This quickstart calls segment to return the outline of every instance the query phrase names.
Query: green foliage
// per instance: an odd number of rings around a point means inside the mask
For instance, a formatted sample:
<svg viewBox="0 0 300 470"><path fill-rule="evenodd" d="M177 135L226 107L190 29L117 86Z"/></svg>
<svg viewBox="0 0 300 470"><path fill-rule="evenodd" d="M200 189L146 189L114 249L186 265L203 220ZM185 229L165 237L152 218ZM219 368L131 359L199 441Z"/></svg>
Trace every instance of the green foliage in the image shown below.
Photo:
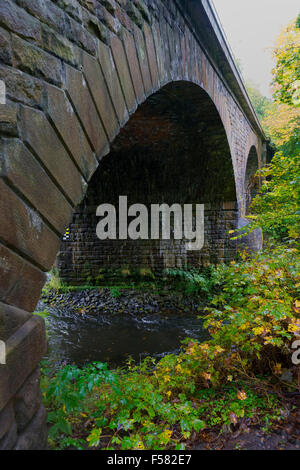
<svg viewBox="0 0 300 470"><path fill-rule="evenodd" d="M58 441L60 448L68 446L70 442L70 437L78 419L87 417L93 421L93 427L86 436L86 442L90 447L98 446L104 432L110 434L110 446L125 449L162 449L169 445L180 448L180 444L176 439L172 439L173 432L165 427L170 425L178 423L182 433L188 433L192 430L199 431L205 424L198 418L198 414L184 396L173 406L167 404L163 386L157 388L157 381L154 375L148 370L153 361L147 358L140 367L129 365L128 373L124 375L121 371L115 372L110 372L105 364L95 363L83 369L69 366L60 371L56 376L43 385L45 389L44 396L50 411L48 421L53 424L50 430L50 438L52 442Z"/></svg>
<svg viewBox="0 0 300 470"><path fill-rule="evenodd" d="M261 396L254 392L251 388L246 386L242 382L224 387L217 391L213 389L202 390L197 394L200 402L199 410L202 416L207 416L206 422L209 427L220 426L230 428L231 425L237 423L238 419L255 418L266 424L271 423L275 419L280 417L280 410L276 409L278 405L278 401L274 395L265 396ZM238 396L237 389L243 390Z"/></svg>
<svg viewBox="0 0 300 470"><path fill-rule="evenodd" d="M177 289L182 290L187 294L194 294L203 295L207 298L211 297L219 287L222 282L222 280L218 273L220 272L214 268L214 266L207 267L209 268L199 270L199 269L192 268L188 270L179 269L179 268L166 269L164 272L166 282L174 282L174 285Z"/></svg>
<svg viewBox="0 0 300 470"><path fill-rule="evenodd" d="M298 19L286 28L282 33L278 39L276 48L274 51L274 56L276 61L276 65L273 72L275 89L274 96L275 100L285 103L292 106L300 105L300 39L299 16Z"/></svg>
<svg viewBox="0 0 300 470"><path fill-rule="evenodd" d="M44 292L48 292L49 291L54 290L58 291L64 288L64 286L59 277L59 275L57 269L54 267L49 273L50 277L43 289Z"/></svg>
<svg viewBox="0 0 300 470"><path fill-rule="evenodd" d="M263 183L260 190L260 194L256 196L251 205L252 216L249 216L250 223L242 233L248 233L257 228L262 228L264 232L273 238L282 241L287 238L296 239L299 237L300 229L300 214L299 210L300 204L300 156L296 156L290 155L288 159L283 152L278 152L274 157L270 165L263 168L258 174L263 178Z"/></svg>
<svg viewBox="0 0 300 470"><path fill-rule="evenodd" d="M262 122L266 116L267 113L270 108L271 104L271 100L264 96L263 96L256 85L250 82L249 81L246 85L247 91L259 119Z"/></svg>
<svg viewBox="0 0 300 470"><path fill-rule="evenodd" d="M50 410L48 420L52 425L50 429L50 441L53 447L61 449L71 447L79 449L90 447L127 450L160 449L185 449L184 441L190 438L193 431L198 433L208 427L236 424L242 419L261 418L275 421L280 416L280 407L276 397L263 397L246 387L239 393L240 384L222 386L217 389L198 389L196 385L197 377L191 374L199 372L199 368L185 369L181 366L184 356L180 358L170 355L160 361L153 372L153 361L148 358L138 367L131 364L125 374L120 371L109 373L104 364L96 363L83 369L66 367L53 378L44 395L47 406ZM105 373L101 372L101 368L105 368ZM81 432L77 433L80 426Z"/></svg>
<svg viewBox="0 0 300 470"><path fill-rule="evenodd" d="M300 111L299 107L294 107L287 104L274 101L271 105L266 114L262 124L268 136L276 147L278 149L283 150L285 145L292 139L294 144L296 144L299 137ZM292 145L290 149L294 155L295 151ZM299 140L298 142L298 156L299 154Z"/></svg>
<svg viewBox="0 0 300 470"><path fill-rule="evenodd" d="M294 240L299 237L300 229L299 220L300 214L299 210L300 164L300 144L299 140L300 134L300 116L299 112L300 98L300 30L295 22L286 28L279 38L274 54L276 65L273 71L274 83L274 92L273 96L275 101L268 110L263 123L266 127L275 144L279 147L270 165L258 172L263 181L260 193L255 198L251 206L250 224L241 232L246 234L259 227L268 235L277 240L282 241L289 238Z"/></svg>
<svg viewBox="0 0 300 470"><path fill-rule="evenodd" d="M109 288L111 293L114 298L119 298L122 294L121 288L117 286L113 286Z"/></svg>
<svg viewBox="0 0 300 470"><path fill-rule="evenodd" d="M281 384L281 368L290 361L289 343L299 326L299 304L296 299L299 288L299 260L294 249L278 248L250 259L243 255L241 261L216 267L211 277L218 287L205 316L205 322L212 339L204 343L187 339L180 354L169 354L158 361L148 358L137 365L130 361L125 369L110 371L106 364L96 363L82 369L71 366L66 367L53 376L45 373L43 379L43 396L49 412L49 420L52 425L50 433L52 446L62 448L71 446L76 448L97 447L111 449L182 449L193 435L214 427L231 429L245 419L265 425L275 422L282 416L282 405L276 394L270 394L269 389ZM202 287L204 281L197 278Z"/></svg>
<svg viewBox="0 0 300 470"><path fill-rule="evenodd" d="M280 146L281 151L288 159L291 155L291 157L296 159L296 165L300 155L300 126L299 124L294 130L292 134L290 135L288 140ZM299 123L300 125L300 120L299 119Z"/></svg>
<svg viewBox="0 0 300 470"><path fill-rule="evenodd" d="M262 365L266 366L264 360L272 360L272 353L283 352L286 346L300 326L298 325L299 317L296 306L299 284L300 261L295 248L278 247L268 252L258 255L248 260L245 255L243 261L223 268L224 284L221 293L214 298L212 302L215 307L207 308L208 316L206 316L205 325L213 336L213 341L228 351L235 349L239 354L245 368L246 366L253 367L253 361L257 359L263 359ZM262 351L269 351L269 355L262 356ZM265 371L268 372L268 363Z"/></svg>
<svg viewBox="0 0 300 470"><path fill-rule="evenodd" d="M47 319L48 315L49 317L49 312L45 311L40 311L42 312L34 312L34 316L35 315L42 317L40 318Z"/></svg>

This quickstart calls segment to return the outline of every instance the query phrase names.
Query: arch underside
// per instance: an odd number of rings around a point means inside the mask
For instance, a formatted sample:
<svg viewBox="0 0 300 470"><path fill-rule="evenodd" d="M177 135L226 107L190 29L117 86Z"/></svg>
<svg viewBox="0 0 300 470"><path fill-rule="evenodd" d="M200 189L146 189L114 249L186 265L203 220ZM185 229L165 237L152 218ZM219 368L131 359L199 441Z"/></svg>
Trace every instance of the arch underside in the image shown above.
<svg viewBox="0 0 300 470"><path fill-rule="evenodd" d="M244 186L243 201L241 215L238 222L238 227L243 228L249 224L249 219L246 218L250 214L252 201L259 192L260 186L260 179L257 173L260 167L259 157L255 145L251 145L246 163L244 182ZM240 248L255 253L262 249L263 243L263 235L261 229L256 229L248 235L243 237L240 242Z"/></svg>
<svg viewBox="0 0 300 470"><path fill-rule="evenodd" d="M259 178L257 174L259 167L259 160L256 148L252 146L249 152L246 168L245 177L245 181L244 185L245 189L245 206L246 214L248 213L252 201L259 191Z"/></svg>
<svg viewBox="0 0 300 470"><path fill-rule="evenodd" d="M146 268L156 274L161 274L165 268L183 268L204 266L211 263L226 262L236 255L236 243L231 240L228 232L235 229L237 224L237 213L235 181L230 150L223 125L215 106L205 91L198 86L189 82L179 81L167 85L147 99L137 110L113 142L110 153L104 157L90 182L86 197L76 209L67 237L62 242L57 264L62 281L74 284L85 284L87 280L95 282L107 282L107 276L117 277L115 271L127 267L131 271ZM128 197L128 206L138 203L146 206L150 216L152 204L181 204L193 204L194 210L197 204L205 204L205 241L202 250L189 252L186 248L186 240L127 240L99 240L96 235L97 218L96 211L98 205L108 203L118 208L120 195Z"/></svg>

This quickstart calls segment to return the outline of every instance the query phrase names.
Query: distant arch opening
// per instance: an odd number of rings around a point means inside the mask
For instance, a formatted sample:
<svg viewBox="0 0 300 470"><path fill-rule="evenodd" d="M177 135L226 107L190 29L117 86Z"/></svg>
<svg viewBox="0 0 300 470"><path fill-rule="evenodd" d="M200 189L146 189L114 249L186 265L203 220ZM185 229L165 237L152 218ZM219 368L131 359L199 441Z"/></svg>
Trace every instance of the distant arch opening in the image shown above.
<svg viewBox="0 0 300 470"><path fill-rule="evenodd" d="M256 146L252 146L249 153L247 163L245 177L245 212L247 216L250 211L251 202L255 197L258 194L260 185L259 178L257 174L259 167L259 163L257 151L255 147Z"/></svg>
<svg viewBox="0 0 300 470"><path fill-rule="evenodd" d="M87 278L96 284L118 272L128 275L138 272L161 274L165 268L198 266L227 261L236 255L236 243L229 238L228 231L237 227L236 187L230 150L225 130L217 109L207 93L198 86L188 82L172 82L148 98L137 110L113 142L110 153L102 159L99 167L91 179L85 199L76 209L67 237L63 240L57 262L60 276L64 282L75 284L85 283ZM128 196L128 206L140 202L148 207L152 204L205 204L205 242L202 251L186 251L186 240L108 240L100 241L96 235L96 226L100 219L96 217L96 206L105 203L113 204L117 209L120 194Z"/></svg>

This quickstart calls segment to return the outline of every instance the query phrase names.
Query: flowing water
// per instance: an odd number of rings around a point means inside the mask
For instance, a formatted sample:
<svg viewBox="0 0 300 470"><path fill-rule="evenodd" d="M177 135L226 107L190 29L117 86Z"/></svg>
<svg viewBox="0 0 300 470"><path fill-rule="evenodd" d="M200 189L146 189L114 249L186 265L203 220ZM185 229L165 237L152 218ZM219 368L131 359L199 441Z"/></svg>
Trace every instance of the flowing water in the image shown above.
<svg viewBox="0 0 300 470"><path fill-rule="evenodd" d="M167 353L174 353L178 351L181 345L181 341L188 337L203 340L208 339L208 333L203 327L203 321L197 318L197 314L164 312L163 314L143 313L138 315L129 313L121 314L104 314L100 312L96 315L80 315L67 308L49 307L40 300L37 311L46 311L50 313L46 319L46 326L48 334L48 350L45 358L52 364L74 363L79 366L95 361L106 362L112 367L124 365L129 355L137 361L149 355L157 357L161 357Z"/></svg>

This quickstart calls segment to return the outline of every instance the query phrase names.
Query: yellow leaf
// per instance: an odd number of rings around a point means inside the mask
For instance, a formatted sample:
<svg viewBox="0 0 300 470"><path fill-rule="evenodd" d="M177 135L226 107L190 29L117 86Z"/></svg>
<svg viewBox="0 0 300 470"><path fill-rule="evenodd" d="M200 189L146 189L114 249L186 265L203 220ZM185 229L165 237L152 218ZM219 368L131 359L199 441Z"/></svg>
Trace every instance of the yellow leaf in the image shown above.
<svg viewBox="0 0 300 470"><path fill-rule="evenodd" d="M282 373L282 365L280 363L276 363L273 369L275 374L277 375L281 375Z"/></svg>
<svg viewBox="0 0 300 470"><path fill-rule="evenodd" d="M247 395L245 391L243 390L237 392L237 397L238 399L243 401L247 399Z"/></svg>

